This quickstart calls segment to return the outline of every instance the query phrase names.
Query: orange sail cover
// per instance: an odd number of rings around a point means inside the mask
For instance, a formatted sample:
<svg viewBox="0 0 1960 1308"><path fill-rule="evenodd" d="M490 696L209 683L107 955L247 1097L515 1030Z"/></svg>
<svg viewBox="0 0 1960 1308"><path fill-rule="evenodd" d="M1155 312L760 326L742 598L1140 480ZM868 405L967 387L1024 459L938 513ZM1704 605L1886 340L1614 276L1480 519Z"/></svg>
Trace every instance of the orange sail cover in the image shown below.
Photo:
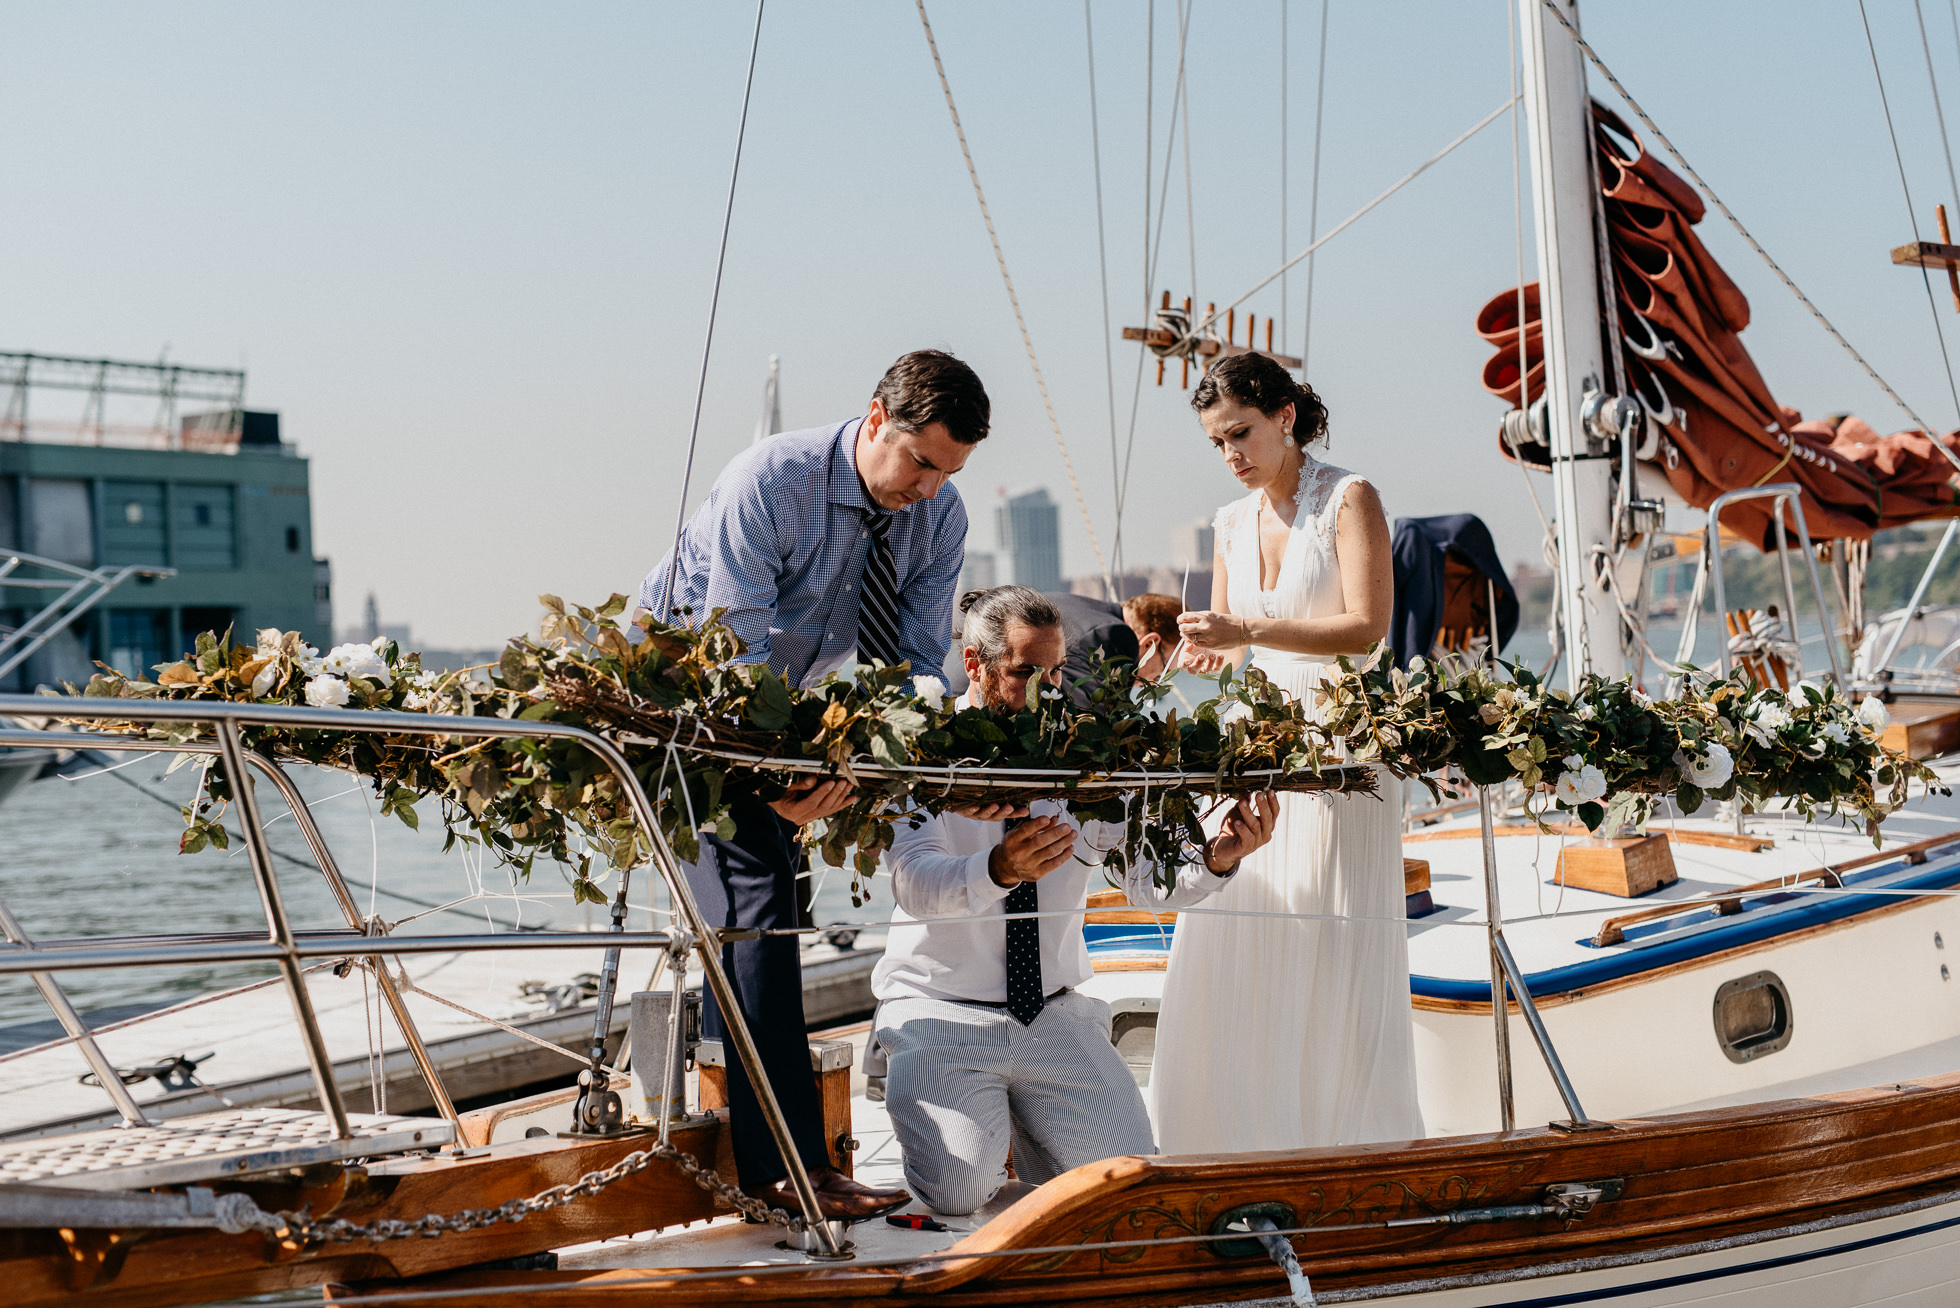
<svg viewBox="0 0 1960 1308"><path fill-rule="evenodd" d="M1878 530L1929 518L1960 517L1960 477L1923 431L1882 436L1853 416L1808 421L1774 399L1739 337L1750 321L1749 302L1700 242L1694 230L1705 212L1694 189L1649 154L1617 114L1593 104L1598 166L1628 380L1650 418L1639 456L1657 465L1688 504L1705 509L1723 491L1780 482L1800 483L1807 527L1812 537L1866 539ZM1520 295L1516 287L1492 298L1478 315L1477 331L1497 349L1482 371L1485 389L1517 406L1540 397L1544 380L1538 285L1523 287L1523 343L1520 351ZM1749 501L1724 509L1724 526L1769 545L1773 525L1766 501ZM1550 457L1546 446L1529 444L1516 451L1500 438L1505 455L1544 465ZM1960 453L1960 431L1939 438Z"/></svg>

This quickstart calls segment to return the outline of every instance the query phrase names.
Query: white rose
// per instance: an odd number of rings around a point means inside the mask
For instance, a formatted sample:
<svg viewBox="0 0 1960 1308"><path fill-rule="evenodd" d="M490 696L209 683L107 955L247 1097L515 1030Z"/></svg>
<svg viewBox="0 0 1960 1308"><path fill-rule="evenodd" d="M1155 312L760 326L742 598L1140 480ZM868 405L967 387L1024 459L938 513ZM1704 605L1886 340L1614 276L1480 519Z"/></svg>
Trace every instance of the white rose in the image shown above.
<svg viewBox="0 0 1960 1308"><path fill-rule="evenodd" d="M1426 659L1420 655L1415 655L1408 660L1407 670L1410 675L1419 675L1426 670Z"/></svg>
<svg viewBox="0 0 1960 1308"><path fill-rule="evenodd" d="M939 677L927 673L913 676L912 683L914 695L936 710L944 708L948 692L947 684Z"/></svg>
<svg viewBox="0 0 1960 1308"><path fill-rule="evenodd" d="M1890 724L1890 712L1884 701L1874 694L1865 698L1859 705L1857 711L1858 716L1873 736L1882 734Z"/></svg>
<svg viewBox="0 0 1960 1308"><path fill-rule="evenodd" d="M1570 808L1601 799L1606 794L1607 784L1603 773L1597 766L1582 763L1577 755L1566 759L1567 769L1556 782L1555 795L1559 802Z"/></svg>
<svg viewBox="0 0 1960 1308"><path fill-rule="evenodd" d="M359 677L374 681L383 686L391 685L391 676L385 662L372 646L361 644L345 644L334 648L323 662L323 670L331 674L347 677Z"/></svg>
<svg viewBox="0 0 1960 1308"><path fill-rule="evenodd" d="M1596 710L1590 702L1581 702L1574 714L1579 721L1592 721L1596 716Z"/></svg>
<svg viewBox="0 0 1960 1308"><path fill-rule="evenodd" d="M346 681L332 675L320 675L309 680L305 689L305 697L308 704L313 707L336 708L347 704L350 697L350 690Z"/></svg>
<svg viewBox="0 0 1960 1308"><path fill-rule="evenodd" d="M1698 758L1690 758L1682 751L1677 750L1673 758L1690 783L1705 790L1717 789L1726 784L1733 774L1734 761L1731 752L1722 744L1718 742L1709 745L1706 753Z"/></svg>
<svg viewBox="0 0 1960 1308"><path fill-rule="evenodd" d="M1820 734L1824 737L1840 747L1850 745L1850 733L1848 728L1844 723L1832 721L1822 727Z"/></svg>
<svg viewBox="0 0 1960 1308"><path fill-rule="evenodd" d="M284 634L276 628L267 628L257 631L256 645L257 651L261 656L275 654L280 650Z"/></svg>
<svg viewBox="0 0 1960 1308"><path fill-rule="evenodd" d="M270 694L279 672L279 662L275 659L270 661L255 675L251 684L251 693L254 698L263 698Z"/></svg>
<svg viewBox="0 0 1960 1308"><path fill-rule="evenodd" d="M1777 731L1791 724L1792 718L1790 712L1784 705L1765 698L1757 707L1754 714L1754 721L1761 727L1768 731Z"/></svg>

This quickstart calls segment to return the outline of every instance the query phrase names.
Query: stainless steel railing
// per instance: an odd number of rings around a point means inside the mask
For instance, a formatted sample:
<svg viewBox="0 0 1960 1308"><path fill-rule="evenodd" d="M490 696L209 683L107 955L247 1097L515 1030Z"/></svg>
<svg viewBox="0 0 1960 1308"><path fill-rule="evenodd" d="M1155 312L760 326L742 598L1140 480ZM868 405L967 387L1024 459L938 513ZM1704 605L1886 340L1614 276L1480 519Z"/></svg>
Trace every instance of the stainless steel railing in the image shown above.
<svg viewBox="0 0 1960 1308"><path fill-rule="evenodd" d="M624 755L611 741L586 729L562 723L218 702L0 695L0 717L208 724L216 739L177 745L125 735L25 730L0 731L0 744L147 752L163 749L214 754L230 784L268 930L257 942L205 938L174 943L151 937L138 941L67 942L52 948L25 943L0 944L0 973L50 974L59 970L226 961L273 961L280 969L303 1037L320 1102L343 1140L352 1132L300 968L303 959L496 949L592 947L590 934L542 932L513 936L390 936L367 933L328 853L320 867L350 920L350 932L295 933L285 909L248 768L273 778L317 857L327 846L290 781L272 760L245 750L240 731L254 726L445 738L560 739L576 742L597 756L617 780L652 849L652 862L669 890L676 930L634 933L624 929L630 871L621 869L595 1019L595 1050L609 1032L620 949L627 947L671 948L683 943L698 955L706 984L723 1013L727 1036L753 1087L815 1240L833 1258L842 1252L841 1241L826 1220L721 962L722 935L702 919L678 859L662 833L651 801ZM64 1028L89 1050L94 1043L65 1000L53 1003ZM445 1101L425 1049L415 1059L441 1105ZM595 1052L585 1080L589 1093L602 1090L606 1083ZM660 1144L669 1141L670 1120L657 1123ZM412 1031L397 993L389 1003Z"/></svg>

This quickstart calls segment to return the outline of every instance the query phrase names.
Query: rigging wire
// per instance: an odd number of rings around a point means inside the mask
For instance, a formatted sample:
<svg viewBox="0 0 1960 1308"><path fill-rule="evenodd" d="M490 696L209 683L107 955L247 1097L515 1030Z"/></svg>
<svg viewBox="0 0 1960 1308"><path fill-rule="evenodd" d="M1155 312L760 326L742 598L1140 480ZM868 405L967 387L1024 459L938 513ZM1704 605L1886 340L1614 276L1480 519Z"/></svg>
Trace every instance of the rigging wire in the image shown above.
<svg viewBox="0 0 1960 1308"><path fill-rule="evenodd" d="M1182 150L1184 170L1184 184L1187 213L1187 235L1189 250L1189 276L1194 296L1198 284L1195 259L1195 215L1189 117L1189 96L1184 63L1181 59L1178 80L1178 88L1183 117ZM1180 0L1182 12L1181 25L1188 27L1189 13L1196 0Z"/></svg>
<svg viewBox="0 0 1960 1308"><path fill-rule="evenodd" d="M1892 149L1900 179L1915 244L1920 240L1920 234L1908 179L1893 120L1864 0L1857 1ZM1920 269L1928 303L1957 416L1960 416L1960 386L1956 386L1952 364L1944 338L1943 324L1932 288L1929 269L1922 265ZM1936 433L1928 428L1926 433L1935 445L1944 448Z"/></svg>
<svg viewBox="0 0 1960 1308"><path fill-rule="evenodd" d="M680 546L686 520L688 493L696 452L706 384L737 186L740 163L752 93L765 0L757 0L746 78L722 226L686 457L684 463L669 567L663 590L660 618L666 622L672 615L672 593L679 562Z"/></svg>
<svg viewBox="0 0 1960 1308"><path fill-rule="evenodd" d="M1576 45L1691 181L1815 319L1899 409L1921 430L1931 435L1935 429L1923 420L1820 310L1714 192L1581 35L1552 0L1541 0L1545 8L1560 22ZM1956 469L1960 469L1960 456L1936 439L1931 443Z"/></svg>
<svg viewBox="0 0 1960 1308"><path fill-rule="evenodd" d="M1113 491L1120 494L1120 468L1114 388L1113 353L1109 304L1109 285L1101 169L1100 145L1093 37L1092 0L1084 0L1085 36L1092 145L1094 188L1096 207L1099 269L1109 433L1112 462ZM1118 542L1112 542L1113 565L1120 570L1121 564Z"/></svg>
<svg viewBox="0 0 1960 1308"><path fill-rule="evenodd" d="M1146 203L1145 243L1144 320L1148 323L1153 312L1151 301L1164 228L1164 211L1169 189L1169 176L1177 133L1177 114L1182 95L1190 13L1186 8L1180 11L1178 68L1167 136L1163 187L1159 190L1154 236ZM1148 356L1148 346L1140 341L1117 505L1117 533L1120 538L1127 504L1127 488L1133 460L1135 434L1140 408L1141 382ZM1146 175L1150 172L1150 158L1146 153ZM1154 16L1154 3L1150 12Z"/></svg>
<svg viewBox="0 0 1960 1308"><path fill-rule="evenodd" d="M1507 13L1509 40L1509 88L1512 94L1510 135L1513 187L1517 282L1518 360L1520 393L1519 408L1529 414L1529 402L1526 383L1528 372L1528 349L1525 334L1526 299L1525 288L1525 248L1522 208L1521 159L1519 136L1522 97L1518 61L1517 7L1509 0L1499 0ZM1531 476L1521 457L1514 457L1546 541L1554 540L1553 530L1541 503Z"/></svg>
<svg viewBox="0 0 1960 1308"><path fill-rule="evenodd" d="M1280 252L1282 259L1290 246L1290 231L1288 219L1289 182L1288 177L1289 144L1288 139L1289 92L1289 36L1288 32L1289 0L1279 0L1280 28L1280 169L1279 202ZM1280 285L1280 304L1279 321L1280 351L1284 353L1287 343L1288 303L1288 278L1283 276Z"/></svg>
<svg viewBox="0 0 1960 1308"><path fill-rule="evenodd" d="M1188 330L1185 340L1197 338L1223 314L1243 303L1276 280L1292 267L1308 259L1320 248L1504 115L1518 99L1513 95L1413 170L1392 184L1328 232L1228 304L1212 311Z"/></svg>
<svg viewBox="0 0 1960 1308"><path fill-rule="evenodd" d="M914 0L989 238L1051 428L1096 557L1098 570L1112 587L1108 567L1061 429L1004 256L968 144L923 0Z"/></svg>
<svg viewBox="0 0 1960 1308"><path fill-rule="evenodd" d="M1317 240L1318 204L1320 187L1329 0L1322 0L1314 125L1314 143L1312 155L1310 201L1310 244ZM1308 258L1304 294L1305 302L1301 356L1301 377L1307 379L1310 346L1315 266L1315 259Z"/></svg>
<svg viewBox="0 0 1960 1308"><path fill-rule="evenodd" d="M1151 200L1154 177L1152 163L1154 147L1154 68L1155 0L1149 0L1146 9L1146 64L1144 112L1145 129L1143 207L1143 254L1142 321L1147 324L1151 319L1152 285ZM1113 471L1115 498L1115 522L1112 556L1117 575L1123 574L1124 470L1120 463ZM1128 438L1132 446L1143 372L1148 356L1147 342L1138 342Z"/></svg>
<svg viewBox="0 0 1960 1308"><path fill-rule="evenodd" d="M1956 209L1960 212L1960 178L1956 177L1954 161L1943 106L1939 92L1921 0L1914 0L1914 7L1927 69L1943 151L1948 173L1951 192L1956 204Z"/></svg>

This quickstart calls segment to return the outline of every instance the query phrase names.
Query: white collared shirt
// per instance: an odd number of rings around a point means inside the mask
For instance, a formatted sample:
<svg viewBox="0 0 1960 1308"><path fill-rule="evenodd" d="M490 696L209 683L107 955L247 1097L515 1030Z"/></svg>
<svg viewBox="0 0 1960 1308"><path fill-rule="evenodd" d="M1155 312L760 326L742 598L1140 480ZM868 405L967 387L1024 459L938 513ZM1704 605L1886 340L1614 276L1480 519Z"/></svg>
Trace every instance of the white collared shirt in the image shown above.
<svg viewBox="0 0 1960 1308"><path fill-rule="evenodd" d="M995 883L987 869L992 849L1002 841L1004 825L947 814L927 820L915 829L897 820L893 848L884 856L897 903L885 952L873 975L873 991L878 1000L907 997L1000 1003L1006 1001L1004 902L1011 891ZM1030 817L1059 816L1079 830L1073 857L1037 882L1040 911L1083 910L1090 888L1104 884L1104 868L1086 863L1121 841L1122 827L1095 821L1074 824L1061 801L1045 800L1030 804ZM1044 990L1081 985L1092 975L1080 911L1038 919ZM1200 862L1180 867L1175 887L1166 894L1155 882L1156 867L1142 861L1125 875L1121 887L1132 905L1171 908L1192 905L1229 885L1230 877L1213 875ZM976 918L981 920L928 921L935 918Z"/></svg>

